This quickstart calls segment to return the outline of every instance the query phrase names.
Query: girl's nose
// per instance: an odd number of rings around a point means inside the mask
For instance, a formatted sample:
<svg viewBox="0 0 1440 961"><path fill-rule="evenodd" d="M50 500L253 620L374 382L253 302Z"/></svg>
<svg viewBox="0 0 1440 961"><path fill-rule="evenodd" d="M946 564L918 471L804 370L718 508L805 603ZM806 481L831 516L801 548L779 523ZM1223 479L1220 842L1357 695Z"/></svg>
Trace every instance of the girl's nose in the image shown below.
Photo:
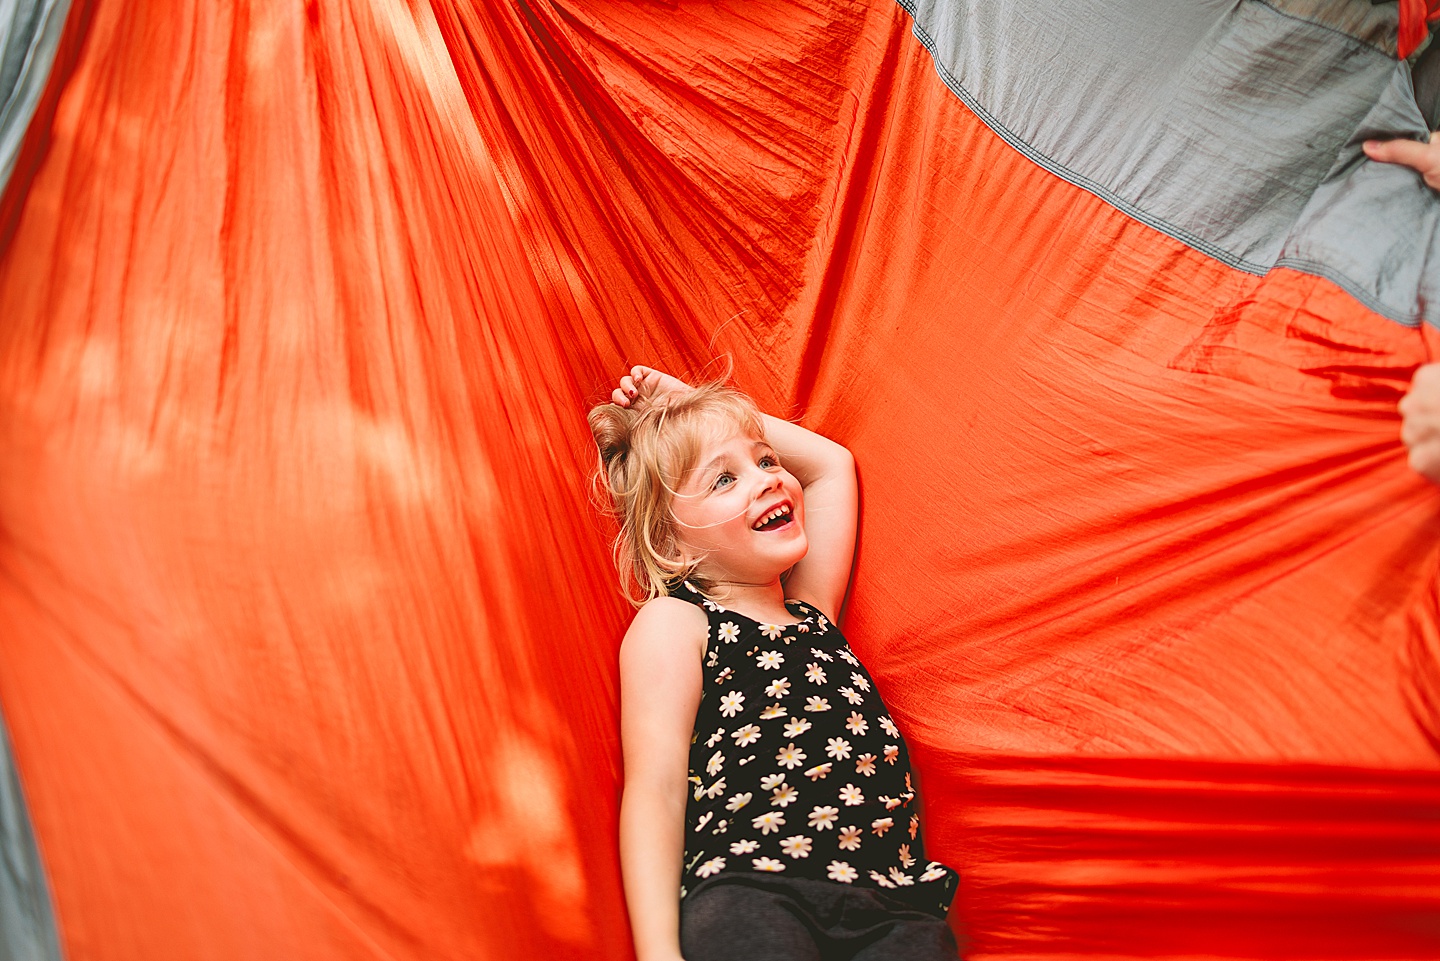
<svg viewBox="0 0 1440 961"><path fill-rule="evenodd" d="M781 488L782 486L782 479L778 473L762 470L757 467L756 470L760 472L760 481L759 490L762 495Z"/></svg>

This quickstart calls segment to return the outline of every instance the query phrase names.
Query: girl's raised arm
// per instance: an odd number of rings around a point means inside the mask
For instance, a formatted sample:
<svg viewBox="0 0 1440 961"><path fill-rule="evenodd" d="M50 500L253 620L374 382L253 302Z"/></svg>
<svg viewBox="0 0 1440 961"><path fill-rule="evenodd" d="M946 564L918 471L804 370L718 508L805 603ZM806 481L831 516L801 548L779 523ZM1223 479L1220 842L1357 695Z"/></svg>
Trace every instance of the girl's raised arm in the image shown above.
<svg viewBox="0 0 1440 961"><path fill-rule="evenodd" d="M625 893L638 961L680 961L679 896L683 854L689 751L694 722L703 690L702 659L709 626L700 608L680 599L663 597L649 601L637 614L622 643L620 655L622 749L624 758L624 785L620 816L620 856Z"/></svg>
<svg viewBox="0 0 1440 961"><path fill-rule="evenodd" d="M853 457L846 448L800 426L769 415L763 415L766 438L779 455L782 466L796 477L804 491L805 531L809 546L806 555L783 577L786 595L812 603L831 618L839 619L853 567L858 513L858 487Z"/></svg>

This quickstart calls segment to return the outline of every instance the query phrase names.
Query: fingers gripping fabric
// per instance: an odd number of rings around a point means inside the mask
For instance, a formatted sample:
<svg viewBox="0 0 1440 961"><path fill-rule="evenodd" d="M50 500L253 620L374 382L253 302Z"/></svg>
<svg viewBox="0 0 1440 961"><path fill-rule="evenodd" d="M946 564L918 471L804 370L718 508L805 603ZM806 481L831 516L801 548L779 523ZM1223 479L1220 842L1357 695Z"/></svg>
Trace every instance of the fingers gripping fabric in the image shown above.
<svg viewBox="0 0 1440 961"><path fill-rule="evenodd" d="M70 958L628 958L613 831L619 778L614 653L626 618L585 476L593 461L581 414L624 364L643 361L689 374L732 357L739 386L854 449L864 491L857 576L845 627L912 743L938 857L965 876L957 914L974 957L1415 958L1433 955L1437 881L1434 616L1438 495L1406 468L1394 405L1433 338L1376 313L1338 282L1285 266L1246 270L1156 227L1142 187L1127 210L1056 174L1051 158L1003 138L942 81L906 10L889 3L251 4L98 1L47 130L50 150L5 192L20 212L0 270L0 688ZM1006 60L1006 91L1042 103L1045 58ZM1260 200L1213 210L1223 236L1260 236L1242 222ZM1382 102L1388 76L1355 97L1360 122ZM1302 212L1306 202L1275 172L1275 195ZM1149 183L1173 200L1162 164Z"/></svg>

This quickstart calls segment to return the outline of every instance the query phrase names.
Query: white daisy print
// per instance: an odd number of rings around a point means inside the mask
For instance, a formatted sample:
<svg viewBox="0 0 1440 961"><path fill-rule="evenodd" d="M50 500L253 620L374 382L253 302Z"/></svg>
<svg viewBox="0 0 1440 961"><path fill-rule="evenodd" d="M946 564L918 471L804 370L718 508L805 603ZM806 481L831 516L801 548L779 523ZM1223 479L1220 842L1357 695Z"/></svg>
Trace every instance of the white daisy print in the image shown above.
<svg viewBox="0 0 1440 961"><path fill-rule="evenodd" d="M803 773L813 781L822 779L828 775L831 771L833 766L832 762L826 762L809 769Z"/></svg>
<svg viewBox="0 0 1440 961"><path fill-rule="evenodd" d="M725 759L724 755L720 752L716 751L707 762L706 773L712 777L720 771L723 767Z"/></svg>
<svg viewBox="0 0 1440 961"><path fill-rule="evenodd" d="M883 836L894 824L893 818L886 817L876 819L872 821L871 828L877 836Z"/></svg>
<svg viewBox="0 0 1440 961"><path fill-rule="evenodd" d="M830 706L827 699L816 696L807 697L805 710L808 712L821 712L830 710Z"/></svg>
<svg viewBox="0 0 1440 961"><path fill-rule="evenodd" d="M859 662L847 647L837 652L839 657L851 665L856 667L860 666Z"/></svg>
<svg viewBox="0 0 1440 961"><path fill-rule="evenodd" d="M889 871L890 878L894 881L897 886L909 886L915 883L913 878L903 872L897 867L891 867Z"/></svg>
<svg viewBox="0 0 1440 961"><path fill-rule="evenodd" d="M783 697L788 693L790 685L788 678L782 677L773 682L765 688L765 694L769 697Z"/></svg>
<svg viewBox="0 0 1440 961"><path fill-rule="evenodd" d="M734 673L733 667L727 666L719 672L714 682L717 684L721 684L727 681L733 677Z"/></svg>
<svg viewBox="0 0 1440 961"><path fill-rule="evenodd" d="M809 837L802 835L795 835L782 840L780 844L782 851L793 859L807 858L812 850L813 842Z"/></svg>
<svg viewBox="0 0 1440 961"><path fill-rule="evenodd" d="M852 748L851 744L848 740L838 737L827 739L827 743L826 754L831 757L837 760L844 760L849 758Z"/></svg>
<svg viewBox="0 0 1440 961"><path fill-rule="evenodd" d="M811 654L818 659L827 662L831 662L833 659L830 654L818 648L811 647L810 652Z"/></svg>
<svg viewBox="0 0 1440 961"><path fill-rule="evenodd" d="M780 637L783 632L782 626L771 624L765 624L759 626L760 633L769 639L774 640Z"/></svg>
<svg viewBox="0 0 1440 961"><path fill-rule="evenodd" d="M729 821L725 819L722 819L716 822L716 828L712 831L712 835L717 835L726 832L729 825Z"/></svg>
<svg viewBox="0 0 1440 961"><path fill-rule="evenodd" d="M718 651L712 647L709 652L705 664L706 667L715 667L718 663Z"/></svg>
<svg viewBox="0 0 1440 961"><path fill-rule="evenodd" d="M708 824L713 817L713 812L707 812L699 818L694 831L698 833Z"/></svg>
<svg viewBox="0 0 1440 961"><path fill-rule="evenodd" d="M936 880L946 875L947 871L943 866L936 862L930 862L920 878L921 882L927 882Z"/></svg>
<svg viewBox="0 0 1440 961"><path fill-rule="evenodd" d="M807 755L795 746L793 742L778 750L776 756L777 763L789 769L793 769L802 765Z"/></svg>
<svg viewBox="0 0 1440 961"><path fill-rule="evenodd" d="M830 880L848 884L854 882L859 876L857 871L846 862L834 860L827 866L827 876Z"/></svg>
<svg viewBox="0 0 1440 961"><path fill-rule="evenodd" d="M784 730L786 735L793 738L799 736L810 729L813 725L809 720L797 717L792 719L786 723Z"/></svg>
<svg viewBox="0 0 1440 961"><path fill-rule="evenodd" d="M759 847L758 842L751 839L744 839L733 843L729 846L730 853L737 856L751 853Z"/></svg>
<svg viewBox="0 0 1440 961"><path fill-rule="evenodd" d="M895 883L884 875L876 871L872 870L868 874L874 882L879 886L892 889L896 887Z"/></svg>
<svg viewBox="0 0 1440 961"><path fill-rule="evenodd" d="M719 708L721 714L726 717L734 717L742 708L745 698L743 693L736 691L732 691L721 698Z"/></svg>
<svg viewBox="0 0 1440 961"><path fill-rule="evenodd" d="M900 735L898 728L889 716L883 716L878 719L878 723L888 736L899 739Z"/></svg>
<svg viewBox="0 0 1440 961"><path fill-rule="evenodd" d="M838 819L839 809L832 806L815 806L810 813L808 820L809 826L819 832L833 827Z"/></svg>
<svg viewBox="0 0 1440 961"><path fill-rule="evenodd" d="M697 877L706 878L715 874L724 869L726 862L725 857L714 857L700 865L695 871Z"/></svg>
<svg viewBox="0 0 1440 961"><path fill-rule="evenodd" d="M725 806L726 810L733 812L737 812L743 808L751 801L753 796L751 792L742 792L731 797ZM736 853L745 853L743 852L733 852Z"/></svg>
<svg viewBox="0 0 1440 961"><path fill-rule="evenodd" d="M721 641L725 643L733 643L738 639L739 633L739 626L732 622L724 622L718 629L718 636Z"/></svg>
<svg viewBox="0 0 1440 961"><path fill-rule="evenodd" d="M857 806L863 803L864 797L863 792L857 787L852 784L848 784L843 788L838 791L839 799L843 801L846 806Z"/></svg>
<svg viewBox="0 0 1440 961"><path fill-rule="evenodd" d="M852 672L850 677L855 687L862 691L869 692L871 688L868 680L861 674Z"/></svg>
<svg viewBox="0 0 1440 961"><path fill-rule="evenodd" d="M769 670L778 669L780 665L784 662L783 654L777 651L764 651L756 656L756 665L764 669Z"/></svg>
<svg viewBox="0 0 1440 961"><path fill-rule="evenodd" d="M723 738L725 732L724 728L720 728L706 740L706 746L708 748L712 747Z"/></svg>
<svg viewBox="0 0 1440 961"><path fill-rule="evenodd" d="M826 681L826 674L823 668L818 664L812 662L807 667L805 674L808 680L815 684L824 684Z"/></svg>
<svg viewBox="0 0 1440 961"><path fill-rule="evenodd" d="M909 835L912 840L916 839L919 827L919 819L918 815L912 815L909 821Z"/></svg>
<svg viewBox="0 0 1440 961"><path fill-rule="evenodd" d="M759 715L760 719L774 719L786 716L788 712L784 706L778 704L774 704L766 707Z"/></svg>
<svg viewBox="0 0 1440 961"><path fill-rule="evenodd" d="M846 724L847 729L855 736L863 736L868 729L868 721L859 712L851 712Z"/></svg>
<svg viewBox="0 0 1440 961"><path fill-rule="evenodd" d="M837 841L838 847L842 850L851 851L860 849L862 841L862 830L856 826L847 826L840 829Z"/></svg>
<svg viewBox="0 0 1440 961"><path fill-rule="evenodd" d="M875 764L877 757L872 753L867 753L862 755L856 760L856 773L866 776L873 776L876 772L876 768Z"/></svg>
<svg viewBox="0 0 1440 961"><path fill-rule="evenodd" d="M900 844L898 851L898 860L903 868L909 869L916 863L916 859L911 855L909 844Z"/></svg>
<svg viewBox="0 0 1440 961"><path fill-rule="evenodd" d="M852 706L862 704L864 697L849 686L839 688L839 691Z"/></svg>
<svg viewBox="0 0 1440 961"><path fill-rule="evenodd" d="M780 872L786 869L782 861L766 857L752 859L752 865L756 871L775 872Z"/></svg>
<svg viewBox="0 0 1440 961"><path fill-rule="evenodd" d="M726 788L726 779L722 777L708 788L705 792L706 796L713 799L723 794Z"/></svg>
<svg viewBox="0 0 1440 961"><path fill-rule="evenodd" d="M717 613L722 613L726 611L722 606L707 598L703 598L701 601L701 605L710 611Z"/></svg>
<svg viewBox="0 0 1440 961"><path fill-rule="evenodd" d="M772 833L777 833L785 823L785 819L783 813L771 811L762 814L752 819L752 826L760 830L763 836Z"/></svg>
<svg viewBox="0 0 1440 961"><path fill-rule="evenodd" d="M898 758L899 753L899 749L897 745L886 745L884 749L884 760L891 765L895 764Z"/></svg>
<svg viewBox="0 0 1440 961"><path fill-rule="evenodd" d="M770 802L771 806L786 807L798 798L798 792L794 787L788 784L782 784L773 789L771 801Z"/></svg>
<svg viewBox="0 0 1440 961"><path fill-rule="evenodd" d="M738 746L742 747L750 745L759 739L761 735L761 729L757 726L753 724L748 724L730 734L732 738Z"/></svg>
<svg viewBox="0 0 1440 961"><path fill-rule="evenodd" d="M817 617L817 623L821 628L825 628L829 626L829 622L827 620L822 614Z"/></svg>
<svg viewBox="0 0 1440 961"><path fill-rule="evenodd" d="M879 798L885 805L886 811L894 810L905 802L899 798L894 798L887 795L881 795Z"/></svg>
<svg viewBox="0 0 1440 961"><path fill-rule="evenodd" d="M760 784L761 790L770 790L782 783L786 782L786 775L783 773L776 773L762 777Z"/></svg>

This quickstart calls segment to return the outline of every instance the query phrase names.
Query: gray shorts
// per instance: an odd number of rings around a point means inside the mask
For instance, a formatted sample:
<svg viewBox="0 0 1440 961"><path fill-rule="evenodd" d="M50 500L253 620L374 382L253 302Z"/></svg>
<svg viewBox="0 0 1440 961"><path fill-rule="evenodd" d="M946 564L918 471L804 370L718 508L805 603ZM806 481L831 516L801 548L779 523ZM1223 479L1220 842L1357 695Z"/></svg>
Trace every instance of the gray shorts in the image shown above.
<svg viewBox="0 0 1440 961"><path fill-rule="evenodd" d="M681 903L681 942L684 961L957 961L957 944L946 921L875 890L832 882L747 873L726 875L692 891Z"/></svg>

